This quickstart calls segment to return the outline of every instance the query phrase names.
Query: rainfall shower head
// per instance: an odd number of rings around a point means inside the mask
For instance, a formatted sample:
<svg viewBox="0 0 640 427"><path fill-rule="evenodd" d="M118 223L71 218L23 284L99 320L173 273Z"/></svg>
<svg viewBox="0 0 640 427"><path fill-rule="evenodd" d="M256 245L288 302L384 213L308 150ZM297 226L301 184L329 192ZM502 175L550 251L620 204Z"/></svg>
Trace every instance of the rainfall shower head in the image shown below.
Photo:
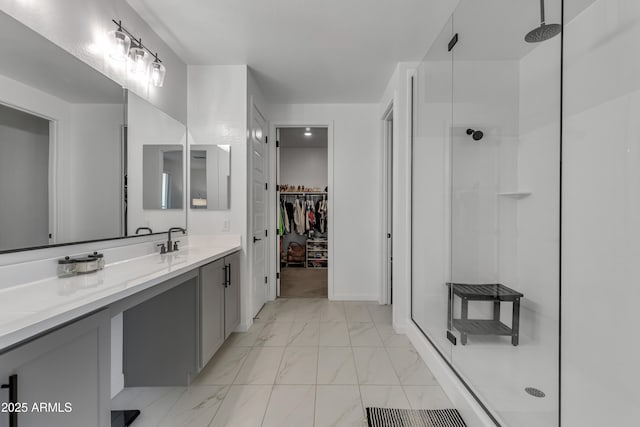
<svg viewBox="0 0 640 427"><path fill-rule="evenodd" d="M544 0L540 0L541 18L541 25L527 33L525 37L525 41L529 43L537 43L545 41L550 39L554 37L559 34L562 30L562 26L559 24L546 24L545 21Z"/></svg>
<svg viewBox="0 0 640 427"><path fill-rule="evenodd" d="M484 136L483 132L478 130L474 130L469 128L468 130L467 128L466 134L472 136L473 140L476 141L480 141Z"/></svg>

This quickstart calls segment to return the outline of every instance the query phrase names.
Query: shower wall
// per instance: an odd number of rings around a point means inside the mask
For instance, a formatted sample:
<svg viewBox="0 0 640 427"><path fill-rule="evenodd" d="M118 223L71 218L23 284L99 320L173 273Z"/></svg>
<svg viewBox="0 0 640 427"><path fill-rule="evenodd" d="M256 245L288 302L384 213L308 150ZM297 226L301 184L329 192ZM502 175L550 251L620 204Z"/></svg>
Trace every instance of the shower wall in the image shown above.
<svg viewBox="0 0 640 427"><path fill-rule="evenodd" d="M584 10L584 0L565 0L565 8L576 16L567 25L565 35L564 93L563 192L562 405L562 426L638 426L640 421L640 350L637 315L640 290L638 271L640 256L640 108L640 3L636 0L598 0Z"/></svg>

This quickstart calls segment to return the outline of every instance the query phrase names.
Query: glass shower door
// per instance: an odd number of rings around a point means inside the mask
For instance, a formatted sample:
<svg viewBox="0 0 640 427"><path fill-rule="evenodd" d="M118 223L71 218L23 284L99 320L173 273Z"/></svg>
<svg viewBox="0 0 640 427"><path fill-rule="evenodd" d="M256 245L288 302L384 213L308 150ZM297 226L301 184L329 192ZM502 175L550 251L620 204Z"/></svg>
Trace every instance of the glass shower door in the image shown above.
<svg viewBox="0 0 640 427"><path fill-rule="evenodd" d="M449 228L448 198L449 188L449 154L452 96L452 59L447 47L452 35L453 23L450 19L419 66L413 81L413 132L412 155L412 273L411 315L414 322L448 361L451 354L451 342L446 339L448 290L446 286L449 274L448 252Z"/></svg>
<svg viewBox="0 0 640 427"><path fill-rule="evenodd" d="M560 110L561 40L559 36L531 43L525 40L527 34L540 27L540 2L519 0L462 0L454 13L454 33L459 33L459 41L453 50L453 119L451 141L451 232L450 264L452 330L458 339L451 356L452 364L501 425L519 427L552 427L558 425L559 341L559 268ZM561 0L546 0L546 23L559 23L561 18Z"/></svg>

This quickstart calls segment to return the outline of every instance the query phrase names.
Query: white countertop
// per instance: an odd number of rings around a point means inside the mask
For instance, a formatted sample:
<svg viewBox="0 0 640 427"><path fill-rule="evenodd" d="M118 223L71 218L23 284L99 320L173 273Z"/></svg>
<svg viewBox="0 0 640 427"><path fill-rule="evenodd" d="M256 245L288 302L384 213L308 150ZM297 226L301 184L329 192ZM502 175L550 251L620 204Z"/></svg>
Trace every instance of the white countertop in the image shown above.
<svg viewBox="0 0 640 427"><path fill-rule="evenodd" d="M183 248L176 252L164 255L156 253L110 264L98 272L66 278L55 277L23 284L0 290L0 350L8 347L60 325L118 301L241 249L240 243L222 242L213 247L203 246L191 246Z"/></svg>

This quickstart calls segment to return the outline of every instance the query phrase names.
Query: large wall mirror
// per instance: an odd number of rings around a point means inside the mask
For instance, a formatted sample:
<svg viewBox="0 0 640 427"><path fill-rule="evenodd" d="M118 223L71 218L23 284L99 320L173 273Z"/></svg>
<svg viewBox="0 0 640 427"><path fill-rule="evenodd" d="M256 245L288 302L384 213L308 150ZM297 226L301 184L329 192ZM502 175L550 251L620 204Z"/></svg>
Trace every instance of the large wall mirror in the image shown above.
<svg viewBox="0 0 640 427"><path fill-rule="evenodd" d="M120 237L124 235L122 186L123 176L122 128L124 121L124 96L122 87L8 15L0 11L0 144L0 252L76 242Z"/></svg>
<svg viewBox="0 0 640 427"><path fill-rule="evenodd" d="M0 155L0 253L65 244L127 237L150 232L165 232L172 226L186 227L186 203L184 187L186 180L186 160L184 154L177 170L170 172L172 185L182 185L182 190L171 186L167 209L143 208L143 145L177 145L181 154L186 148L186 127L146 101L124 90L121 86L5 13L0 13Z"/></svg>
<svg viewBox="0 0 640 427"><path fill-rule="evenodd" d="M231 177L230 173L231 163L231 145L190 145L190 194L189 201L191 209L226 210L230 209L230 193Z"/></svg>

